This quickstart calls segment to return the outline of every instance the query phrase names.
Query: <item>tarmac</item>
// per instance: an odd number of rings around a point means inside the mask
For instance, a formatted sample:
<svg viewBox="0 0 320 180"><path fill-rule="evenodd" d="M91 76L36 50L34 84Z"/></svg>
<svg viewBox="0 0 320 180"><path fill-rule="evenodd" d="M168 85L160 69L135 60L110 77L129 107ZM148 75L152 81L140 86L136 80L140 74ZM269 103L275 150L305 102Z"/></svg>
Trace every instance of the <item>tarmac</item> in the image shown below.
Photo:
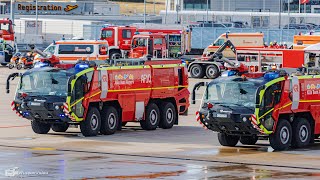
<svg viewBox="0 0 320 180"><path fill-rule="evenodd" d="M281 152L273 152L267 140L259 140L257 144L253 146L239 144L233 148L220 146L217 137L217 133L204 129L195 119L195 113L199 106L199 102L195 105L190 106L188 116L180 116L179 125L169 129L158 129L154 131L145 131L141 129L138 123L130 123L122 130L113 135L100 135L96 137L82 137L79 128L71 128L65 133L56 133L51 131L46 135L40 135L33 133L29 121L18 117L11 109L10 104L13 100L17 79L11 83L11 94L5 94L6 77L10 74L19 70L10 70L4 67L0 67L0 115L0 179L105 179L240 179L320 179L320 157L316 156L320 154L320 143L316 142L315 144L303 149L292 149ZM189 78L190 92L194 84L203 80ZM203 88L197 93L197 99L201 99Z"/></svg>

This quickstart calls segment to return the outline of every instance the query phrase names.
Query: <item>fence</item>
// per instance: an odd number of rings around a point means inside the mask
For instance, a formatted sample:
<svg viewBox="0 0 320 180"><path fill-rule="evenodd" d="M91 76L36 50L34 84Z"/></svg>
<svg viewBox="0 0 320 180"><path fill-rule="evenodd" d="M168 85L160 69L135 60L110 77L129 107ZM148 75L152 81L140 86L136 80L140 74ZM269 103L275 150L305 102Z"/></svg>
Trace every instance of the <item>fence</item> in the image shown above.
<svg viewBox="0 0 320 180"><path fill-rule="evenodd" d="M300 32L303 33L309 33L309 31L305 30L283 29L260 29L248 28L250 29L244 28L229 28L231 29L226 28L196 27L198 28L193 28L192 33L192 38L191 42L192 48L204 48L213 43L214 40L218 38L221 34L228 32L236 33L237 32L243 32L247 33L254 32L262 32L264 35L264 42L268 43L271 42L275 41L280 42L286 42L288 43L293 42L293 36L299 34Z"/></svg>

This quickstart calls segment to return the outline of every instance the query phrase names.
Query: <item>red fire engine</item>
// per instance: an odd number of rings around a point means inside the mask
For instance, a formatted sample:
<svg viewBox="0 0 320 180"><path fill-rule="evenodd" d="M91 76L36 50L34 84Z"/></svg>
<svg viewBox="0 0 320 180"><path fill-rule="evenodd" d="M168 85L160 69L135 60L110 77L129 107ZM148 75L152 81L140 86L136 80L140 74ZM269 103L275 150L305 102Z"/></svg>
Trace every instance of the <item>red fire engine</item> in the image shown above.
<svg viewBox="0 0 320 180"><path fill-rule="evenodd" d="M8 77L7 84L7 90L9 90L9 80L17 75L21 77L20 83L24 85L19 87L13 103L13 108L18 115L31 120L32 127L35 133L42 134L48 133L50 129L57 132L63 132L67 130L70 124L80 124L80 129L84 136L93 136L98 135L99 131L103 134L112 134L123 125L128 122L140 122L142 128L146 130L153 130L159 127L166 129L178 123L178 115L186 113L189 106L188 75L187 69L180 61L170 60L165 61L146 61L142 65L134 66L107 66L103 65L91 67L87 64L77 64L73 70L65 70L57 68L41 68L28 71L23 74L13 74Z"/></svg>
<svg viewBox="0 0 320 180"><path fill-rule="evenodd" d="M14 35L13 24L11 20L7 19L2 19L4 20L0 20L0 39L5 40L8 44L13 43L15 39L14 40ZM12 45L14 44L10 44Z"/></svg>
<svg viewBox="0 0 320 180"><path fill-rule="evenodd" d="M151 34L156 33L163 34L167 35L168 42L170 39L175 41L177 40L181 41L179 42L182 46L182 51L187 52L185 51L190 51L190 43L191 35L188 30L179 30L157 29L143 29L131 26L110 26L103 28L101 31L101 40L107 40L109 44L109 56L111 59L115 59L128 56L128 52L130 52L131 48L132 40L133 36L138 33L149 33Z"/></svg>

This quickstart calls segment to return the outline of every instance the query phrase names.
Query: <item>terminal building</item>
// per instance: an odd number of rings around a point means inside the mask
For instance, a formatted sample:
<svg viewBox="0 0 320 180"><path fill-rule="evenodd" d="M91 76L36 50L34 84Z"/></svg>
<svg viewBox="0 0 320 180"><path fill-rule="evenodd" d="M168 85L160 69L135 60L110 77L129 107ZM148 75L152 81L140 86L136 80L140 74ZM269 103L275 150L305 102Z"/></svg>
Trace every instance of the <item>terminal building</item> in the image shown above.
<svg viewBox="0 0 320 180"><path fill-rule="evenodd" d="M299 0L166 0L166 10L161 11L160 13L163 18L163 23L179 23L186 24L199 21L224 22L244 21L253 27L279 27L279 23L281 23L281 27L289 23L311 23L320 24L320 0L311 0L306 4L299 5ZM281 12L281 15L278 13Z"/></svg>

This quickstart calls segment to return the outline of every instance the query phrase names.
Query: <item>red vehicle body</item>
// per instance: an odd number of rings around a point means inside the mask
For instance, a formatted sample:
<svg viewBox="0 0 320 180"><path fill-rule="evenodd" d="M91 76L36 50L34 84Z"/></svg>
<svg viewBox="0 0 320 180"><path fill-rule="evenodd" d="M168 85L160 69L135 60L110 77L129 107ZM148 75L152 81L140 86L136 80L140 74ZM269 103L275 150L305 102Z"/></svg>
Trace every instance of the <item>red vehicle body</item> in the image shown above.
<svg viewBox="0 0 320 180"><path fill-rule="evenodd" d="M262 71L264 67L271 66L277 66L277 68L298 68L300 67L307 62L309 62L309 60L305 58L305 51L303 50L284 49L262 48L253 49L239 48L236 53L238 62L241 62L249 67L251 72L260 72Z"/></svg>
<svg viewBox="0 0 320 180"><path fill-rule="evenodd" d="M188 74L187 70L180 60L166 60L162 61L150 60L136 66L112 66L108 65L90 66L90 60L85 68L75 72L70 68L70 72L57 68L48 67L35 69L28 71L24 74L19 74L15 73L9 76L7 83L7 91L9 88L9 79L18 75L21 77L21 83L29 83L38 85L45 84L48 95L42 92L37 96L37 88L33 91L29 89L26 94L23 86L19 86L13 105L18 115L31 120L33 129L35 133L42 134L48 133L51 126L54 131L59 132L66 131L70 124L80 124L81 133L85 136L95 136L100 132L103 134L113 134L128 122L140 122L142 128L146 130L153 130L159 127L167 129L178 123L179 114L186 114L189 106ZM82 68L87 64L79 63L74 66ZM25 76L34 76L31 81L25 80ZM34 104L34 106L24 106L29 103ZM28 93L32 93L32 97L28 97Z"/></svg>
<svg viewBox="0 0 320 180"><path fill-rule="evenodd" d="M113 59L115 59L115 57L125 57L127 54L131 49L132 40L133 36L137 33L151 33L149 34L157 33L169 35L181 36L186 35L186 36L191 34L187 32L180 30L157 29L143 29L131 26L108 26L110 27L106 27L101 30L101 40L107 40L109 44L109 56ZM191 43L184 43L186 47L191 45L189 44ZM183 41L188 38L180 38L181 40L179 41ZM186 50L189 48L182 48Z"/></svg>
<svg viewBox="0 0 320 180"><path fill-rule="evenodd" d="M0 38L4 40L8 43L10 42L14 42L15 38L14 40L14 35L13 24L11 20L7 19L2 19L4 20L0 20Z"/></svg>

